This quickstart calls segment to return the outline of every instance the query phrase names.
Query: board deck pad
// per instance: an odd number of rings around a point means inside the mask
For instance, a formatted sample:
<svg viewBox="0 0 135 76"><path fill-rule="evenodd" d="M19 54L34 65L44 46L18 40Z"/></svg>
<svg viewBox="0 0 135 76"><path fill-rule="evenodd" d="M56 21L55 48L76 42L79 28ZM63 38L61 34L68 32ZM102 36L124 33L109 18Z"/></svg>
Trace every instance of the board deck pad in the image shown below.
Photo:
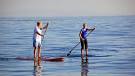
<svg viewBox="0 0 135 76"><path fill-rule="evenodd" d="M41 57L41 60L44 61L56 62L60 62L64 61L64 58L62 57ZM32 57L16 57L17 60L34 60L34 58Z"/></svg>

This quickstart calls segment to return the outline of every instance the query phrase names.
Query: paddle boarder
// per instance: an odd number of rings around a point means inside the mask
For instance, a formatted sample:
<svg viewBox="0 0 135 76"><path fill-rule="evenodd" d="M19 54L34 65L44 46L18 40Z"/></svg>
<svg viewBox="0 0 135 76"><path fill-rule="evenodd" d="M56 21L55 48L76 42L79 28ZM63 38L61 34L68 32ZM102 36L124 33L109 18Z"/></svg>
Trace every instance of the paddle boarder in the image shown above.
<svg viewBox="0 0 135 76"><path fill-rule="evenodd" d="M48 22L46 25L46 26L43 27L43 25L41 21L38 21L36 27L34 28L33 41L34 55L34 66L36 66L36 60L38 60L38 63L37 63L39 67L41 62L41 57L40 53L41 51L41 47L42 37L44 37L43 32L42 34L43 28L46 32L48 26ZM36 56L36 54L37 54L37 55Z"/></svg>
<svg viewBox="0 0 135 76"><path fill-rule="evenodd" d="M91 31L95 29L96 28L89 28L86 23L83 23L82 28L79 34L81 45L81 57L83 60L84 56L84 49L86 52L86 58L87 60L88 52L88 45L87 38L86 38L88 34L88 31Z"/></svg>

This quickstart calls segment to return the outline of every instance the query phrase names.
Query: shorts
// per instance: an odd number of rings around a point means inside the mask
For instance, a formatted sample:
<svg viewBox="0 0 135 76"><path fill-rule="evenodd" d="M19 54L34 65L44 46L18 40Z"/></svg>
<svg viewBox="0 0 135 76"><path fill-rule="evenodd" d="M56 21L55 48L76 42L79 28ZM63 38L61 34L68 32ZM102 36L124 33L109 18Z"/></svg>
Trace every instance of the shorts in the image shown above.
<svg viewBox="0 0 135 76"><path fill-rule="evenodd" d="M88 49L88 46L87 39L84 40L80 39L81 45L81 49Z"/></svg>
<svg viewBox="0 0 135 76"><path fill-rule="evenodd" d="M41 47L41 41L39 41L33 40L33 47L37 47L35 48L40 47Z"/></svg>

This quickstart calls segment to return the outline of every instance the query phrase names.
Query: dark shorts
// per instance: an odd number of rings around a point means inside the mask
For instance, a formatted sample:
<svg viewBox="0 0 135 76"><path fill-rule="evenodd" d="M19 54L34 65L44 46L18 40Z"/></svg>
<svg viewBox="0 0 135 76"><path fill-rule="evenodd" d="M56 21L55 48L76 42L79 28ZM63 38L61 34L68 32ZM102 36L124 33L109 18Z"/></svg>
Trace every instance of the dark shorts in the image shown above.
<svg viewBox="0 0 135 76"><path fill-rule="evenodd" d="M81 45L81 49L88 49L88 46L87 39L83 40L80 39Z"/></svg>

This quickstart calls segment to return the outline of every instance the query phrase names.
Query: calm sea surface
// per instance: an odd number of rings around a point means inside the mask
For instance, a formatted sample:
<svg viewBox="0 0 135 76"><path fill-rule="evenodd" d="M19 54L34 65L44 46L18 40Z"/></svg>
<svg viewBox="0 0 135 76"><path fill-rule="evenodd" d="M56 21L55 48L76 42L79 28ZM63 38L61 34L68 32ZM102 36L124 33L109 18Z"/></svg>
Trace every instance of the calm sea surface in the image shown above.
<svg viewBox="0 0 135 76"><path fill-rule="evenodd" d="M45 18L23 17L0 17L0 76L134 76L135 74L135 16L114 16L106 17L102 16L104 17L51 17ZM32 42L33 30L36 25L37 20L42 20L45 25L47 21L48 23L49 21L49 26L46 34L44 39L42 43L42 56L53 57L59 57L63 56L64 58L64 62L48 62L42 61L42 68L40 69L36 69L37 71L36 72L33 66L33 61L16 60L15 58L19 56L26 57L31 56L29 57L33 57L33 51ZM88 37L89 50L88 63L82 63L80 55L80 45L75 48L69 57L66 57L66 55L72 47L74 47L79 41L79 32L82 26L83 22L85 22L92 26L95 24L96 28Z"/></svg>

